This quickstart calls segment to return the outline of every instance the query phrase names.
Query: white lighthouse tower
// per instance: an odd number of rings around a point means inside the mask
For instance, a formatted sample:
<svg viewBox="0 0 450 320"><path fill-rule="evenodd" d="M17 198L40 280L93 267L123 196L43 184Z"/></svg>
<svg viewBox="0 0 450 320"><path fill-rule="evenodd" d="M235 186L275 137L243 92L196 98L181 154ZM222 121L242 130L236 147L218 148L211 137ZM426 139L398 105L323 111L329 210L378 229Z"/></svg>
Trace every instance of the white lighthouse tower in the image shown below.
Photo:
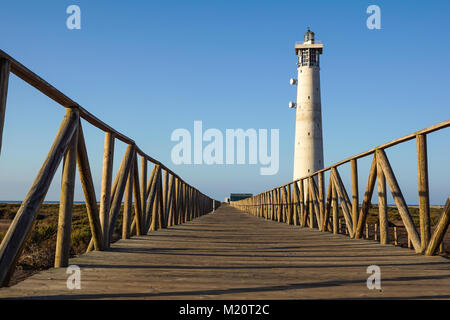
<svg viewBox="0 0 450 320"><path fill-rule="evenodd" d="M308 29L304 36L304 42L296 42L295 47L295 51L298 58L298 80L291 78L291 85L297 84L297 99L296 104L290 103L289 107L296 107L295 151L294 152L294 166L293 179L296 180L323 168L323 142L322 131L321 108L320 79L320 74L319 57L323 50L323 45L321 41L316 41L314 37L314 33Z"/></svg>

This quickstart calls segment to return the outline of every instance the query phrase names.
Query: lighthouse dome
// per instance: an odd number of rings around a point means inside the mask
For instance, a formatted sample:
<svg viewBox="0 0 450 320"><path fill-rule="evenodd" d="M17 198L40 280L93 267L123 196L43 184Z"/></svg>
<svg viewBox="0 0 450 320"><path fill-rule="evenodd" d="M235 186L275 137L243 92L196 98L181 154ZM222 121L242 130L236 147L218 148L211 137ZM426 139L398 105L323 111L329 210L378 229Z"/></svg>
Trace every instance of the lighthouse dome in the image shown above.
<svg viewBox="0 0 450 320"><path fill-rule="evenodd" d="M310 43L314 42L314 32L312 32L308 27L308 29L304 35L304 41L307 42L312 42Z"/></svg>

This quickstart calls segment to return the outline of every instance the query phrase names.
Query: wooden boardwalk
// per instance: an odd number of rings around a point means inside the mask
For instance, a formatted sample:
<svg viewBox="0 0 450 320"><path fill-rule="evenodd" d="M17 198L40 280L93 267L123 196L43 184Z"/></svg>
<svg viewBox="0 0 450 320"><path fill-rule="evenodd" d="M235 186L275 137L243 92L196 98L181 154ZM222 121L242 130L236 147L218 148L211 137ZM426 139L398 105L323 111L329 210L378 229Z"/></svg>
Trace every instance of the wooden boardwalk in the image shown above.
<svg viewBox="0 0 450 320"><path fill-rule="evenodd" d="M110 251L105 252L95 251L70 260L70 264L78 265L81 269L81 290L69 290L66 286L67 275L65 268L47 270L35 275L12 287L0 289L0 298L67 299L283 299L398 298L439 298L450 299L450 261L440 257L428 257L414 254L412 250L365 240L352 240L347 237L269 221L251 216L225 205L215 212L186 223L127 240L121 240L113 244ZM374 264L381 268L381 290L367 290L367 266Z"/></svg>

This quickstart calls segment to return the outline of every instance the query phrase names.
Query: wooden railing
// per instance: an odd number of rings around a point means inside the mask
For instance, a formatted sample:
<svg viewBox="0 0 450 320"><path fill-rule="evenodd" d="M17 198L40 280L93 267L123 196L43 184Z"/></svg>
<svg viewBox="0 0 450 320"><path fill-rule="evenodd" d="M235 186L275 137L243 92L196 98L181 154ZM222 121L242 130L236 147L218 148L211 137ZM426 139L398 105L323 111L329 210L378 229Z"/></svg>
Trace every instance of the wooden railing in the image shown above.
<svg viewBox="0 0 450 320"><path fill-rule="evenodd" d="M450 119L443 122L409 135L402 137L365 152L349 158L297 180L243 200L232 202L232 206L256 216L303 227L317 228L324 232L328 231L337 234L340 227L339 220L339 202L344 217L346 229L345 233L352 238L358 239L362 238L376 180L378 188L378 211L380 244L388 244L388 224L386 182L391 192L402 221L407 232L409 240L416 252L433 256L442 242L450 222L450 196L448 196L442 213L433 233L431 233L427 154L427 134L450 126ZM416 138L417 150L417 160L420 234L417 230L384 149ZM359 203L358 185L357 160L370 155L373 157L363 201L361 207ZM345 188L337 167L350 162L351 174L352 197L351 201ZM329 172L329 179L328 190L325 196L324 172Z"/></svg>
<svg viewBox="0 0 450 320"><path fill-rule="evenodd" d="M46 159L14 218L1 244L0 251L0 286L7 285L26 241L29 236L38 211L44 200L55 173L63 159L63 167L55 259L55 267L64 267L68 265L70 248L70 240L76 167L78 169L84 195L92 239L88 250L106 250L110 247L113 231L118 218L123 199L124 204L122 238L129 238L130 234L143 235L149 231L183 223L212 211L221 203L209 197L187 183L163 164L144 153L133 140L118 132L91 114L77 103L72 100L8 55L0 50L0 153L5 115L9 76L11 72L66 108L66 114ZM105 132L105 137L100 202L98 206L85 142L81 122L81 118ZM128 145L115 179L113 180L114 145L116 138ZM155 164L148 180L147 171L149 162ZM140 172L137 164L140 156ZM132 210L134 205L134 216L132 221Z"/></svg>

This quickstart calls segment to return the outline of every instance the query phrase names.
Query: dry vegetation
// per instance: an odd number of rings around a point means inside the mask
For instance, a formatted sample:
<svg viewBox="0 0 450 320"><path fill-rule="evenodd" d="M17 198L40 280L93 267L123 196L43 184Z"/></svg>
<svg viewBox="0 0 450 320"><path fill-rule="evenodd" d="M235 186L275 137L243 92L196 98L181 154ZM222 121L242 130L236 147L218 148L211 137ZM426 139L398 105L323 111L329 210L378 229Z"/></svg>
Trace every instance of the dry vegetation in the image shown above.
<svg viewBox="0 0 450 320"><path fill-rule="evenodd" d="M16 283L33 274L39 271L53 267L55 253L56 239L58 223L58 204L43 204L37 217L30 236L26 243L23 253L19 259L15 274L11 280L11 284ZM85 253L88 245L91 238L91 234L85 204L74 204L73 214L71 238L71 257ZM8 225L11 222L20 206L20 204L8 204L4 203L0 205L0 241L1 241L6 233ZM113 239L114 242L120 238L122 225L122 215L119 215L115 228Z"/></svg>

